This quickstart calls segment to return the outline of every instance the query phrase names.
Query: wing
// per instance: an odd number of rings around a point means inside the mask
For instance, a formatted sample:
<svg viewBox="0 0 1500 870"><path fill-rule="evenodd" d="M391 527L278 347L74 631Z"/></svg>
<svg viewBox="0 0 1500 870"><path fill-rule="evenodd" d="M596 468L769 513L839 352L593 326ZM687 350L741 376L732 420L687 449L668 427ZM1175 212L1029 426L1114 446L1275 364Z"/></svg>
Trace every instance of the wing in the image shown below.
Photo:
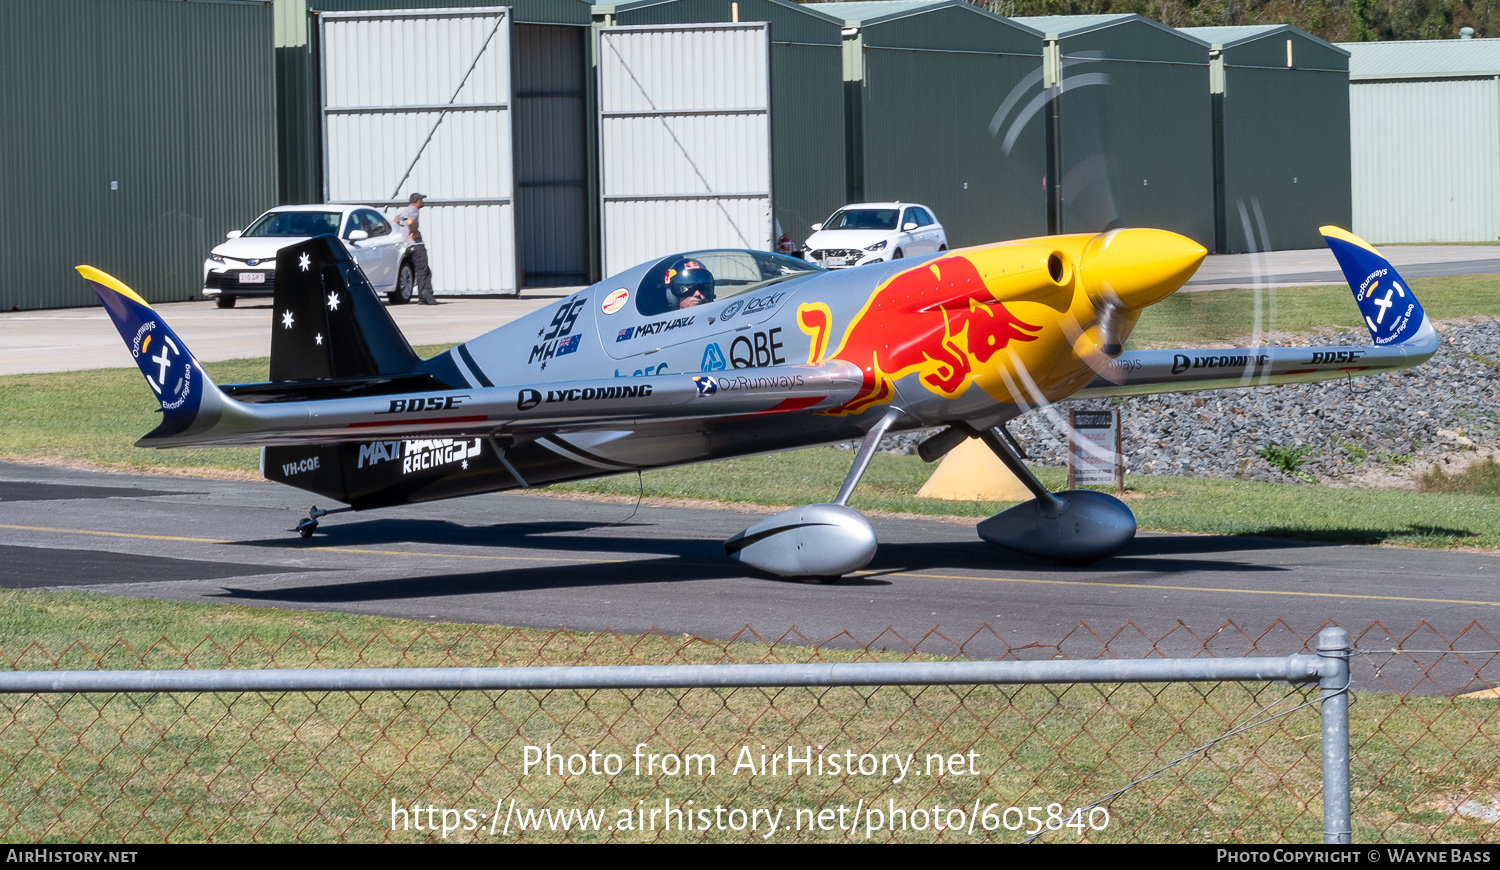
<svg viewBox="0 0 1500 870"><path fill-rule="evenodd" d="M82 265L77 269L100 298L161 406L162 423L137 443L142 447L247 446L342 443L415 435L428 437L547 433L642 424L660 420L727 419L836 407L854 397L862 384L858 367L838 361L816 365L786 367L754 375L678 374L626 379L614 378L452 390L443 389L342 398L258 403L242 402L228 395L209 378L186 345L147 302L116 279L96 269Z"/></svg>
<svg viewBox="0 0 1500 870"><path fill-rule="evenodd" d="M1370 333L1371 344L1357 346L1269 347L1127 351L1109 363L1103 374L1074 395L1081 398L1228 388L1317 381L1357 374L1373 374L1413 367L1431 358L1438 346L1438 335L1412 290L1378 251L1354 235L1332 226L1320 229L1341 266Z"/></svg>

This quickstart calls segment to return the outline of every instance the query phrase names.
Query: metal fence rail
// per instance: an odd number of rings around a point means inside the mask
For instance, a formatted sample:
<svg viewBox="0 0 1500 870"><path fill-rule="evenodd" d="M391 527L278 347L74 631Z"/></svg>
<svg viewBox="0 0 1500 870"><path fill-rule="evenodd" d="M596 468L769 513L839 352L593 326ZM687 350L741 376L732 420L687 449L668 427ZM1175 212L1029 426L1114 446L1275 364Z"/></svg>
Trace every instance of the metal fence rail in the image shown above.
<svg viewBox="0 0 1500 870"><path fill-rule="evenodd" d="M902 841L1049 840L1223 842L1316 841L1460 842L1497 840L1500 756L1493 702L1438 696L1482 683L1500 645L1474 625L1450 641L1425 629L1395 638L1375 625L1360 632L1368 649L1334 626L1306 642L1280 624L1255 634L1228 624L1201 638L1181 626L1161 637L1128 630L1078 636L1102 640L1104 655L1139 644L1198 653L1196 657L1063 660L1057 646L1013 646L1004 661L932 661L884 640L804 646L679 638L426 628L409 637L205 639L179 647L161 638L143 647L0 650L15 671L0 672L0 835L10 840L155 841L408 841L430 839L557 841L844 840ZM1351 663L1360 694L1351 723ZM702 826L692 812L717 810Z"/></svg>

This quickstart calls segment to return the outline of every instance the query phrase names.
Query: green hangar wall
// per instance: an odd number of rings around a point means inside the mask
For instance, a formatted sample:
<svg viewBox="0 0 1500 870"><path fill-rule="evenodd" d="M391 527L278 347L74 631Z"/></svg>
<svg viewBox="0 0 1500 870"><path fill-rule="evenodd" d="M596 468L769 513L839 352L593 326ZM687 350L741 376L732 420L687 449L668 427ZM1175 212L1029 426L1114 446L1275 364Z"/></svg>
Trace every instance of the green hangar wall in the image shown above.
<svg viewBox="0 0 1500 870"><path fill-rule="evenodd" d="M152 302L199 298L203 258L228 229L239 227L277 201L271 6L235 0L9 0L0 6L0 31L6 36L0 107L0 160L5 166L0 195L12 213L3 236L6 267L0 281L0 310L88 305L97 301L72 269L82 263L110 272Z"/></svg>
<svg viewBox="0 0 1500 870"><path fill-rule="evenodd" d="M1056 232L1095 232L1116 226L1150 226L1179 232L1210 248L1214 245L1212 131L1207 44L1137 14L1023 17L1014 20L1044 34L1044 84L1060 90L1055 101L1049 179Z"/></svg>
<svg viewBox="0 0 1500 870"><path fill-rule="evenodd" d="M1045 191L1045 113L1034 99L1040 92L1041 42L1037 32L956 0L877 0L873 2L817 3L809 7L844 19L848 201L914 201L930 206L945 227L950 246L956 247L1044 234L1047 228Z"/></svg>
<svg viewBox="0 0 1500 870"><path fill-rule="evenodd" d="M1313 248L1324 244L1317 228L1330 224L1349 229L1352 222L1351 187L1349 53L1287 24L1262 26L1182 28L1182 32L1209 43L1214 130L1216 250L1221 253Z"/></svg>

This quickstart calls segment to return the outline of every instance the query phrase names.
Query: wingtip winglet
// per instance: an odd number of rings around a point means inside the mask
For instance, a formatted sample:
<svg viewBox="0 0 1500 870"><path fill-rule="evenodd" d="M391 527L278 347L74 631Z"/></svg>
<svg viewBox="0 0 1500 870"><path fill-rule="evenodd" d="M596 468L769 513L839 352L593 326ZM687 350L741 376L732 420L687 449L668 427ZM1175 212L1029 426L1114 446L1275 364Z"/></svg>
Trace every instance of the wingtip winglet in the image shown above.
<svg viewBox="0 0 1500 870"><path fill-rule="evenodd" d="M1423 338L1430 332L1426 315L1412 290L1401 278L1396 269L1381 253L1358 236L1335 226L1322 226L1320 231L1344 273L1373 342L1378 346L1399 346Z"/></svg>
<svg viewBox="0 0 1500 870"><path fill-rule="evenodd" d="M83 278L90 283L97 285L120 295L150 309L151 305L145 300L122 282L107 273L94 267L86 265L77 265L76 269Z"/></svg>
<svg viewBox="0 0 1500 870"><path fill-rule="evenodd" d="M1327 225L1319 228L1319 232L1326 240L1333 239L1355 246L1377 256L1383 257L1375 247L1351 232L1332 225Z"/></svg>

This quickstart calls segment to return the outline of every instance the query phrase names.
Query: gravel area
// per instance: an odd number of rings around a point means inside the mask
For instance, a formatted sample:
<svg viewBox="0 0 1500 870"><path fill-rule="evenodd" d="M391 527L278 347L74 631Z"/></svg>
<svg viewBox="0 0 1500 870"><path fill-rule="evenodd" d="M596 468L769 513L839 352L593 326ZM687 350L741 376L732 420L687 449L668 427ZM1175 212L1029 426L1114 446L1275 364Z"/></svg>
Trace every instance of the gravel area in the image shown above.
<svg viewBox="0 0 1500 870"><path fill-rule="evenodd" d="M1331 484L1408 485L1411 476L1439 462L1462 466L1465 456L1481 457L1500 449L1500 320L1441 325L1442 344L1436 355L1422 366L1392 374L1299 385L1154 395L1117 400L1124 411L1123 440L1129 472L1285 482L1296 478L1257 455L1256 448L1305 449L1298 470ZM1065 466L1066 439L1044 415L1033 411L1009 425L1036 465ZM1354 345L1367 341L1367 335L1347 332L1310 336L1300 343ZM910 454L927 433L907 433L886 438L882 449ZM1058 410L1107 407L1108 399L1059 403Z"/></svg>

